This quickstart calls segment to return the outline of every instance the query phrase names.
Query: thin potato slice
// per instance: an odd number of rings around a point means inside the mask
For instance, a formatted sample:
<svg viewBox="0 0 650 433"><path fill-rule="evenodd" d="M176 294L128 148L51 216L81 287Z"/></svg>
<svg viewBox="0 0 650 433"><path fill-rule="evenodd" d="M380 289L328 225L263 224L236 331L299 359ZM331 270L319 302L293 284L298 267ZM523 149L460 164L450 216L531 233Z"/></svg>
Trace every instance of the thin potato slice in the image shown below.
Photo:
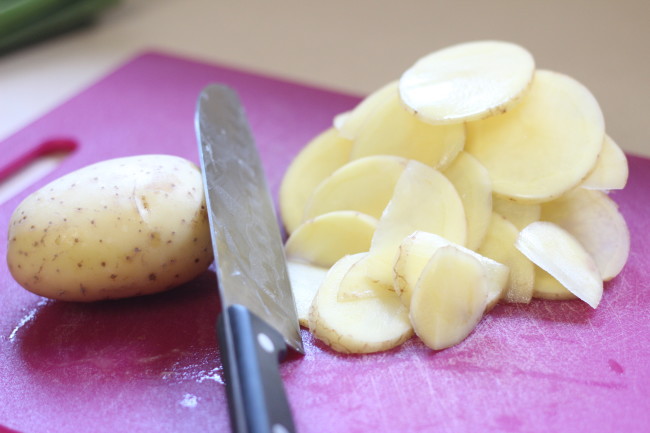
<svg viewBox="0 0 650 433"><path fill-rule="evenodd" d="M374 231L377 225L377 220L370 216L354 211L343 210L323 214L305 222L296 229L288 239L285 245L285 252L288 258L306 261L317 266L328 268L345 255L368 251Z"/></svg>
<svg viewBox="0 0 650 433"><path fill-rule="evenodd" d="M410 305L413 290L424 268L431 258L439 248L451 245L455 247L460 251L469 254L478 260L484 268L488 294L486 310L494 307L501 298L507 284L509 273L508 267L504 265L464 247L457 245L438 235L421 231L416 231L404 239L399 248L399 252L393 268L393 285L400 298L405 305Z"/></svg>
<svg viewBox="0 0 650 433"><path fill-rule="evenodd" d="M438 234L459 245L464 245L466 241L467 229L465 213L462 202L456 190L449 180L438 171L413 159L408 164L404 172L395 186L394 194L382 215L372 239L368 260L373 262L368 268L370 278L386 285L392 285L392 269L399 246L405 237L417 230Z"/></svg>
<svg viewBox="0 0 650 433"><path fill-rule="evenodd" d="M593 169L601 149L604 137L604 122L603 115L595 98L584 86L568 76L549 71L537 71L530 90L520 103L510 111L502 115L467 124L468 137L465 149L479 160L489 171L495 193L518 201L533 202L543 202L556 198L579 184Z"/></svg>
<svg viewBox="0 0 650 433"><path fill-rule="evenodd" d="M612 190L623 189L627 182L629 173L629 169L626 156L622 150L609 136L605 135L605 139L603 143L603 147L599 156L595 167L588 177L584 180L580 186L587 189L591 189L607 191Z"/></svg>
<svg viewBox="0 0 650 433"><path fill-rule="evenodd" d="M420 59L401 76L399 84L401 97L407 107L425 121L433 124L454 123L480 119L504 112L516 105L529 86L534 74L535 64L533 57L526 49L512 43L497 41L480 41L455 45L432 53Z"/></svg>
<svg viewBox="0 0 650 433"><path fill-rule="evenodd" d="M514 247L520 231L509 221L495 212L491 217L489 229L482 245L478 248L477 252L507 266L510 272L508 278L507 287L503 297L506 302L517 303L529 303L532 297L534 280L534 264Z"/></svg>
<svg viewBox="0 0 650 433"><path fill-rule="evenodd" d="M470 249L474 250L480 246L487 232L492 212L492 188L489 174L476 158L465 152L461 152L451 165L444 171L444 175L449 179L456 189L463 203L467 221L467 235L466 246Z"/></svg>
<svg viewBox="0 0 650 433"><path fill-rule="evenodd" d="M366 97L352 110L348 112L340 114L334 118L334 127L337 128L342 136L351 140L356 140L360 130L366 122L373 118L377 109L383 105L385 101L389 100L396 91L398 81L393 81L383 86Z"/></svg>
<svg viewBox="0 0 650 433"><path fill-rule="evenodd" d="M438 249L424 269L415 287L411 301L409 316L416 334L427 346L435 350L443 349L458 344L472 332L482 317L486 307L488 292L483 266L475 257L452 246L446 246Z"/></svg>
<svg viewBox="0 0 650 433"><path fill-rule="evenodd" d="M287 268L290 280L293 295L297 311L298 319L301 326L308 327L308 321L309 311L315 295L328 272L328 268L324 268L307 263L291 260L287 260Z"/></svg>
<svg viewBox="0 0 650 433"><path fill-rule="evenodd" d="M575 237L596 262L601 276L605 281L610 280L620 273L626 262L630 251L630 235L629 230L623 217L618 210L617 204L602 191L590 190L579 188L551 202L545 203L542 207L542 219L557 224Z"/></svg>
<svg viewBox="0 0 650 433"><path fill-rule="evenodd" d="M369 275L371 274L369 267L373 266L373 262L366 256L355 263L348 271L342 280L339 286L338 298L339 302L349 301L378 296L382 293L395 290L392 285L383 283L372 279Z"/></svg>
<svg viewBox="0 0 650 433"><path fill-rule="evenodd" d="M516 226L520 230L533 222L541 220L541 205L517 202L509 199L497 196L493 196L493 210L505 218Z"/></svg>
<svg viewBox="0 0 650 433"><path fill-rule="evenodd" d="M354 301L338 302L338 295L340 282L354 264L366 254L361 253L342 258L328 272L313 301L309 315L309 329L316 337L337 351L345 353L370 353L388 350L399 345L412 336L412 328L408 316L408 309L401 303L395 292L384 292L378 295ZM363 280L358 284L364 284Z"/></svg>
<svg viewBox="0 0 650 433"><path fill-rule="evenodd" d="M330 128L309 142L295 158L290 165L281 184L279 194L279 202L282 220L288 233L292 232L302 221L305 206L309 197L320 182L348 161L352 142L341 137L335 129Z"/></svg>
<svg viewBox="0 0 650 433"><path fill-rule="evenodd" d="M556 279L548 273L539 267L535 265L535 287L533 293L534 298L550 300L567 300L576 299L576 296L567 289Z"/></svg>
<svg viewBox="0 0 650 433"><path fill-rule="evenodd" d="M391 94L383 95L383 99L377 101L377 105L372 114L358 130L351 152L351 159L380 154L396 155L410 159L414 159L436 168L443 168L449 165L463 148L465 141L465 128L463 124L445 125L433 125L423 122L405 109L399 97L396 83Z"/></svg>
<svg viewBox="0 0 650 433"><path fill-rule="evenodd" d="M396 156L378 155L349 162L337 170L321 182L307 201L302 221L330 212L340 210L354 210L374 217L379 218L392 196L396 183L407 165L408 160Z"/></svg>
<svg viewBox="0 0 650 433"><path fill-rule="evenodd" d="M602 297L603 289L603 283L597 266L594 260L574 237L556 224L544 221L540 221L531 224L520 232L515 246L534 263L556 279L571 292L593 308L597 307Z"/></svg>

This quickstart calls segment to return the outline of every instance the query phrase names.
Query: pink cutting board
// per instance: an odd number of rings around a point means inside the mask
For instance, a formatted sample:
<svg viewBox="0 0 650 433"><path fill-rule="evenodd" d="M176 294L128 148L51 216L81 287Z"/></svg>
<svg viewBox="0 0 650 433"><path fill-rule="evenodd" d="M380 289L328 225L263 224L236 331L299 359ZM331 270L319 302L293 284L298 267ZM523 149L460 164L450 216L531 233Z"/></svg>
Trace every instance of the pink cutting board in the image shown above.
<svg viewBox="0 0 650 433"><path fill-rule="evenodd" d="M631 156L629 187L613 194L630 226L633 244L629 262L621 275L607 284L603 301L597 311L578 301L560 302L534 301L529 305L501 305L491 311L464 343L443 351L430 351L414 338L396 350L372 355L346 356L335 353L303 331L307 354L303 357L292 356L281 368L299 432L650 432L650 235L649 210L650 160ZM0 264L0 426L25 433L54 432L87 433L116 432L225 432L229 428L221 365L213 328L219 308L214 272L208 272L181 288L160 295L86 305L44 300L23 290L12 280L3 259ZM76 148L56 171L0 207L0 233L5 233L12 210L25 195L47 181L89 163L112 157L144 153L170 153L198 161L192 114L199 91L211 81L232 85L240 94L248 112L274 194L290 160L309 139L330 125L333 115L353 107L359 98L158 53L147 53L135 59L0 144L0 176L13 170L18 162L53 148ZM4 240L0 245L0 256L7 254Z"/></svg>

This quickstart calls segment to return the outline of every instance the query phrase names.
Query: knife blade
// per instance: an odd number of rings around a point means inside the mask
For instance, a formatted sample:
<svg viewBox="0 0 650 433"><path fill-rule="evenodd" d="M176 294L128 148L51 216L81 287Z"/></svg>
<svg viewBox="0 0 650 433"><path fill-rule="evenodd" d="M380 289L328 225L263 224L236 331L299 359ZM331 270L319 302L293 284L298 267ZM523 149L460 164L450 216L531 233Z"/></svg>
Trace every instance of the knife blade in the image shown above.
<svg viewBox="0 0 650 433"><path fill-rule="evenodd" d="M215 265L222 309L217 326L219 343L224 370L232 432L276 433L295 432L295 427L279 370L279 362L285 357L288 347L304 354L295 305L288 275L280 231L263 168L245 113L237 94L229 87L213 84L204 88L198 98L195 122L203 180L215 259Z"/></svg>

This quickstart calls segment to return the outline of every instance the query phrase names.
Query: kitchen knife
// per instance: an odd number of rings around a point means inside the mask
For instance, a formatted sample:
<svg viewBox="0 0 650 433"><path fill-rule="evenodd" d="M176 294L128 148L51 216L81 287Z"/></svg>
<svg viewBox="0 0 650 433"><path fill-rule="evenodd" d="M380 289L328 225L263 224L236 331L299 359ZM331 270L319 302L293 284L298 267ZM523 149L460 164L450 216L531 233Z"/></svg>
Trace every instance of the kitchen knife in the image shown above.
<svg viewBox="0 0 650 433"><path fill-rule="evenodd" d="M204 88L198 99L195 122L208 213L222 310L217 327L225 378L232 430L237 433L283 433L296 431L279 370L279 363L286 354L289 347L304 354L294 299L290 286L279 227L261 162L243 109L236 93L230 88L215 84Z"/></svg>

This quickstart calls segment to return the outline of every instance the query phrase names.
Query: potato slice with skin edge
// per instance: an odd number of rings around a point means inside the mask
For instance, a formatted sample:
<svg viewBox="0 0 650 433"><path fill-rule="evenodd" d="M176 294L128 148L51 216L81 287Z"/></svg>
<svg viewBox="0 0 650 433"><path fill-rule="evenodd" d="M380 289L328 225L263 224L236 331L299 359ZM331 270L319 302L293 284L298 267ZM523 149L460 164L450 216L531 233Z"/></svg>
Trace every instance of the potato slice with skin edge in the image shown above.
<svg viewBox="0 0 650 433"><path fill-rule="evenodd" d="M310 197L306 205L303 220L307 220L322 214L339 210L354 210L379 219L384 209L390 200L397 182L408 163L406 159L394 156L384 155L378 155L349 162L337 170L319 184Z"/></svg>
<svg viewBox="0 0 650 433"><path fill-rule="evenodd" d="M597 160L596 166L580 186L586 189L590 189L607 191L612 190L623 189L627 182L629 173L629 169L626 156L620 147L609 136L605 135L605 138L601 152Z"/></svg>
<svg viewBox="0 0 650 433"><path fill-rule="evenodd" d="M493 196L493 211L502 216L512 223L520 230L533 222L539 221L541 217L541 204L531 204L518 202L505 198L497 196Z"/></svg>
<svg viewBox="0 0 650 433"><path fill-rule="evenodd" d="M549 222L541 221L531 224L520 232L515 246L535 264L546 271L570 291L593 308L597 307L602 297L603 289L603 283L597 265L593 259L576 239L566 231L555 224Z"/></svg>
<svg viewBox="0 0 650 433"><path fill-rule="evenodd" d="M535 72L535 63L532 55L524 48L512 43L497 41L480 41L459 44L434 52L420 59L401 76L399 85L401 98L407 107L425 121L434 124L453 123L480 119L504 112L516 105L529 86Z"/></svg>
<svg viewBox="0 0 650 433"><path fill-rule="evenodd" d="M464 247L457 245L438 235L421 231L417 231L406 237L400 245L397 259L393 267L393 282L394 288L405 305L410 305L413 290L427 263L439 248L452 245L459 250L472 256L478 260L484 268L488 294L486 310L490 310L497 304L505 290L509 274L509 268L504 265Z"/></svg>
<svg viewBox="0 0 650 433"><path fill-rule="evenodd" d="M381 106L385 100L389 99L397 87L397 81L393 81L383 86L366 97L352 110L346 113L342 113L334 118L334 125L339 131L342 136L352 140L356 139L360 130L366 121L372 117L377 108Z"/></svg>
<svg viewBox="0 0 650 433"><path fill-rule="evenodd" d="M371 116L361 125L355 138L350 157L353 159L380 154L394 155L416 160L433 167L441 169L449 165L463 148L465 141L465 128L463 124L445 125L433 125L423 122L405 109L399 97L397 86L395 84L392 94L385 96L379 101Z"/></svg>
<svg viewBox="0 0 650 433"><path fill-rule="evenodd" d="M602 191L590 190L578 188L553 201L542 205L542 219L557 224L576 238L596 262L602 278L606 281L610 280L620 273L627 261L630 249L630 235L628 227L615 202Z"/></svg>
<svg viewBox="0 0 650 433"><path fill-rule="evenodd" d="M288 239L285 245L285 252L288 259L302 260L321 267L329 268L343 256L368 251L370 247L371 240L377 224L377 219L359 212L342 210L323 214L305 222L296 229Z"/></svg>
<svg viewBox="0 0 650 433"><path fill-rule="evenodd" d="M447 348L460 343L472 332L483 316L486 306L488 291L483 267L477 259L453 246L445 246L438 249L424 269L415 287L411 301L409 316L416 335L429 347L435 350Z"/></svg>
<svg viewBox="0 0 650 433"><path fill-rule="evenodd" d="M439 234L457 244L465 245L467 229L464 207L456 190L449 180L438 171L417 161L411 160L396 185L393 196L383 213L373 236L368 257L372 262L368 267L369 277L373 280L385 285L392 285L392 267L398 252L399 246L405 237L418 230Z"/></svg>
<svg viewBox="0 0 650 433"><path fill-rule="evenodd" d="M347 353L370 353L388 350L401 344L412 336L413 331L408 316L408 309L401 303L395 292L387 292L375 297L371 297L349 302L338 302L339 284L350 268L367 253L360 253L342 258L329 270L313 301L309 315L309 329L319 339L336 351Z"/></svg>
<svg viewBox="0 0 650 433"><path fill-rule="evenodd" d="M487 232L492 212L492 188L489 174L476 158L465 152L461 152L451 165L442 173L449 179L456 189L464 206L467 222L467 235L466 246L473 251L480 246Z"/></svg>
<svg viewBox="0 0 650 433"><path fill-rule="evenodd" d="M505 265L509 268L509 273L507 285L503 298L506 302L519 303L527 303L531 301L534 285L534 266L531 261L515 248L515 243L520 231L509 221L502 216L494 212L491 217L489 229L482 245L477 249L478 253Z"/></svg>
<svg viewBox="0 0 650 433"><path fill-rule="evenodd" d="M308 323L309 311L315 295L324 280L329 269L302 262L291 260L287 260L287 267L299 322L301 326L308 327Z"/></svg>
<svg viewBox="0 0 650 433"><path fill-rule="evenodd" d="M288 233L292 233L303 220L304 209L309 197L317 186L323 180L348 161L352 142L341 137L335 129L330 128L317 136L304 147L291 163L284 176L279 191L279 202L282 221Z"/></svg>
<svg viewBox="0 0 650 433"><path fill-rule="evenodd" d="M595 166L604 138L604 122L603 115L595 98L584 86L568 76L549 71L537 71L531 87L525 98L512 110L502 115L467 124L468 135L465 150L475 156L488 170L492 180L494 193L519 201L537 203L554 199L581 183Z"/></svg>
<svg viewBox="0 0 650 433"><path fill-rule="evenodd" d="M369 261L366 257L356 262L348 271L341 281L337 298L339 302L352 301L365 298L380 296L385 292L394 291L394 286L374 280L369 277L370 273L369 268L375 262Z"/></svg>

